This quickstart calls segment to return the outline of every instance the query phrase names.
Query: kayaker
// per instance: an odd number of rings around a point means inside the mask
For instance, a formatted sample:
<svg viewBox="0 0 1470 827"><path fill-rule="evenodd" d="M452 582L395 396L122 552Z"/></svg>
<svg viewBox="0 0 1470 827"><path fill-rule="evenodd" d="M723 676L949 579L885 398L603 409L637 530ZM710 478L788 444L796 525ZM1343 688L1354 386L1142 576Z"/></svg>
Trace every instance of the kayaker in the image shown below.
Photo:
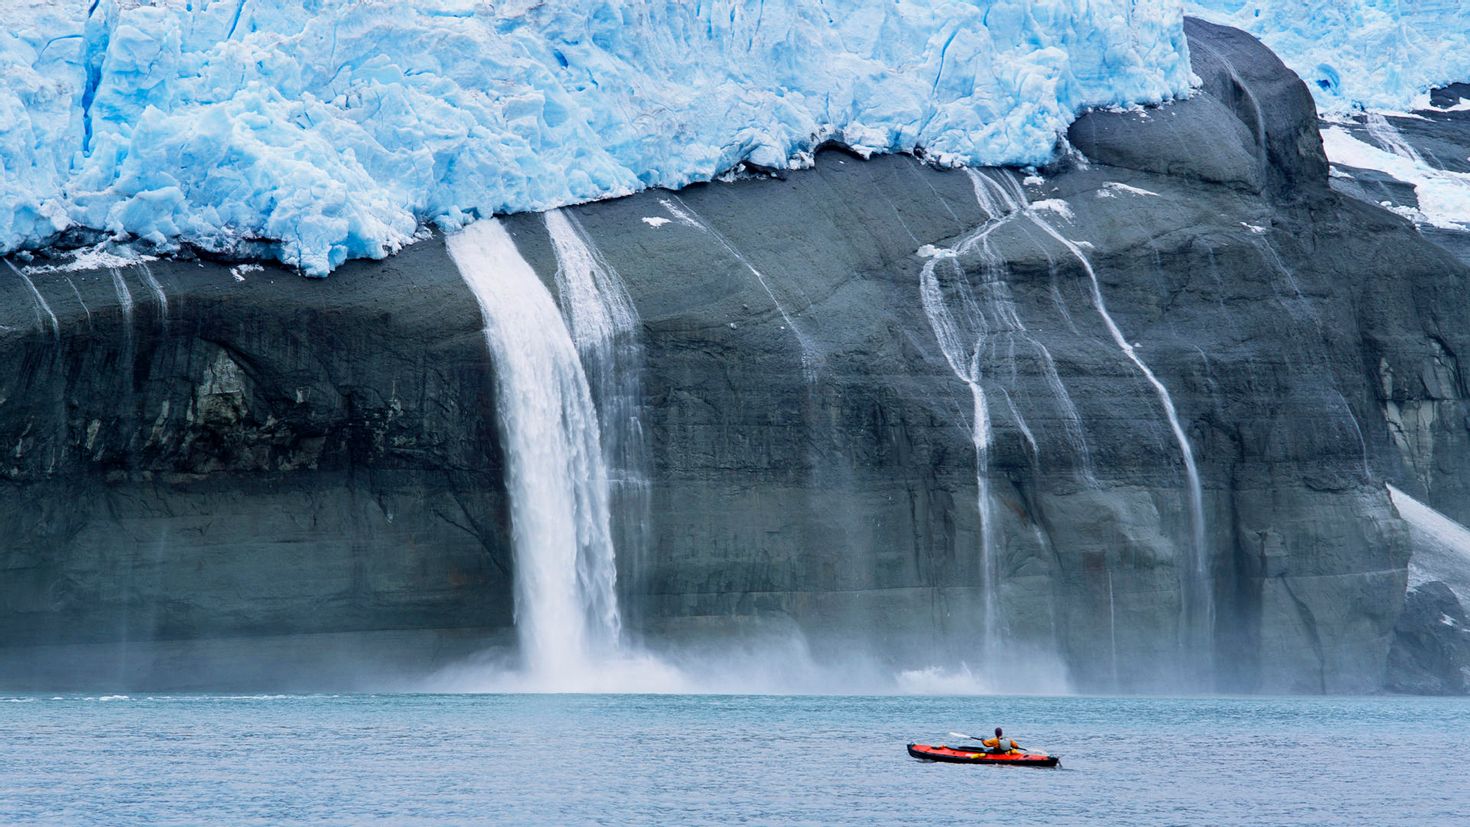
<svg viewBox="0 0 1470 827"><path fill-rule="evenodd" d="M993 754L1007 754L1020 749L1019 745L1013 740L1005 738L1001 727L995 727L995 737L981 740L982 746L986 747L987 752Z"/></svg>

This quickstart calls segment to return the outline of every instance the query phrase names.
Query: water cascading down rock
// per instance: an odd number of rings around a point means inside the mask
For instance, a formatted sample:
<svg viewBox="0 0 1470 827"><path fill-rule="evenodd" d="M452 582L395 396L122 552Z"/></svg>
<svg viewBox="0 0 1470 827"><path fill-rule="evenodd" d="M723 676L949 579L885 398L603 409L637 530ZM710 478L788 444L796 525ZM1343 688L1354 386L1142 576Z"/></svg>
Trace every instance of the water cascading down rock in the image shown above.
<svg viewBox="0 0 1470 827"><path fill-rule="evenodd" d="M1080 691L1208 689L1188 655L1216 653L1218 689L1243 692L1462 691L1458 596L1468 544L1416 515L1411 500L1466 525L1466 338L1466 267L1427 229L1328 185L1369 187L1374 177L1329 177L1308 92L1265 48L1238 32L1187 22L1200 93L1156 109L1085 113L1067 135L1088 164L1064 160L1036 172L938 170L907 157L818 153L811 169L513 215L416 244L384 262L350 262L319 283L276 267L169 258L119 269L57 270L56 258L15 256L0 268L0 512L0 686L21 688L374 689L471 665L481 688L485 653L518 632L527 671L490 679L511 688L604 688L633 640L689 667L718 643L797 638L816 665L873 664L868 673L771 687L847 691L892 687L894 674L941 679L998 637L1006 691L1027 691L1017 674L1050 657ZM1427 161L1435 154L1403 119L1390 118ZM618 501L647 484L647 515ZM649 537L642 561L624 526ZM943 257L977 232L987 233L963 255ZM754 650L765 673L778 657L765 645Z"/></svg>
<svg viewBox="0 0 1470 827"><path fill-rule="evenodd" d="M920 275L922 300L927 318L949 366L970 390L973 401L972 440L975 446L984 610L984 652L994 654L1004 646L1006 619L1001 607L1001 574L988 464L993 435L986 391L987 359L1008 361L1014 375L1017 338L1035 351L1059 407L1085 483L1095 487L1085 436L1077 411L1058 375L1049 349L1029 333L1019 316L1006 281L1006 261L990 241L995 230L1014 219L1022 217L1067 250L1087 274L1091 301L1114 343L1154 390L1180 451L1185 472L1191 529L1181 570L1181 600L1178 639L1181 662L1191 664L1198 679L1208 680L1212 655L1211 631L1214 623L1213 590L1208 564L1202 486L1193 452L1169 392L1121 332L1106 307L1094 268L1081 247L1060 233L1042 211L1030 205L1023 189L1010 174L967 170L977 203L989 219L950 248L930 250ZM1036 442L1004 387L1000 388L1014 420L1034 453ZM978 272L972 276L959 263L961 256L978 256ZM1109 573L1110 626L1113 613Z"/></svg>
<svg viewBox="0 0 1470 827"><path fill-rule="evenodd" d="M1163 410L1171 432L1178 444L1185 471L1191 528L1190 541L1186 547L1187 563L1181 566L1181 588L1179 642L1181 662L1195 669L1193 681L1213 679L1213 636L1214 616L1213 587L1207 550L1202 484L1192 448L1168 389L1128 341L1107 308L1095 270L1084 251L1074 242L1064 236L1034 210L1028 210L1027 216L1033 224L1059 243L1077 260L1088 277L1093 305L1114 343L1152 387Z"/></svg>
<svg viewBox="0 0 1470 827"><path fill-rule="evenodd" d="M544 223L556 260L555 280L562 313L586 373L598 416L605 471L608 476L613 544L624 563L624 577L631 573L635 590L641 580L650 534L650 482L647 441L643 426L642 383L643 354L637 331L638 317L618 271L601 256L574 215L562 210L551 210L544 215Z"/></svg>
<svg viewBox="0 0 1470 827"><path fill-rule="evenodd" d="M515 622L525 666L533 679L551 685L575 685L592 659L617 648L620 630L607 475L592 392L571 335L548 291L519 253L504 226L492 219L474 224L447 240L449 252L478 302L485 319L485 337L493 359L499 400L500 429L505 446L515 565Z"/></svg>

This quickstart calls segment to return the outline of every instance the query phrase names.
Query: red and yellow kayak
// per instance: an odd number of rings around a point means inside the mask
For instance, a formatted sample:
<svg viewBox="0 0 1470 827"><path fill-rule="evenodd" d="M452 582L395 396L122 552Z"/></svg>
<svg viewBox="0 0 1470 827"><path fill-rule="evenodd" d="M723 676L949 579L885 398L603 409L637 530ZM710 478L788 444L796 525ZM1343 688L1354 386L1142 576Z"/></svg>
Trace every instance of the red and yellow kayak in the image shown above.
<svg viewBox="0 0 1470 827"><path fill-rule="evenodd" d="M930 761L970 764L985 764L1038 767L1055 767L1059 765L1059 757L1042 754L1022 752L1013 752L1005 754L992 754L979 749L956 748L943 745L934 746L910 743L907 751L913 758Z"/></svg>

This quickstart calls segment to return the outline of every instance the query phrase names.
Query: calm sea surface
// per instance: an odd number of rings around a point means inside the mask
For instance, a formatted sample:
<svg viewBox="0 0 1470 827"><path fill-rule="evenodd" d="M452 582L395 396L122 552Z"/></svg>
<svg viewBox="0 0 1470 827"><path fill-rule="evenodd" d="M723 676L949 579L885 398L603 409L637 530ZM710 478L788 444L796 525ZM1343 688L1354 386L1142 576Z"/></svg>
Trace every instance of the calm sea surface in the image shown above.
<svg viewBox="0 0 1470 827"><path fill-rule="evenodd" d="M248 697L135 695L74 697L26 696L0 699L0 823L7 824L439 824L873 824L962 822L1196 824L1470 823L1470 701L1392 698L1344 699L973 698L572 695L429 695ZM978 731L999 724L1024 744L1062 755L1062 770L932 765L907 758L906 741L948 742L947 730Z"/></svg>

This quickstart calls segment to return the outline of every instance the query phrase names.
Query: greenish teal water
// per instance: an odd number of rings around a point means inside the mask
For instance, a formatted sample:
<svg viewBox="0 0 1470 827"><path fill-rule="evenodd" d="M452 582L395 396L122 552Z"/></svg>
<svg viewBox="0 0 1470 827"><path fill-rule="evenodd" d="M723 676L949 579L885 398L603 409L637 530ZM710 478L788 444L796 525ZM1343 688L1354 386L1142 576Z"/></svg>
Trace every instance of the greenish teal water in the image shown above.
<svg viewBox="0 0 1470 827"><path fill-rule="evenodd" d="M0 824L800 824L987 823L1004 818L1025 824L1445 824L1470 822L1470 701L1408 698L1321 699L980 698L583 695L391 695L278 697L154 696L0 698ZM948 730L982 731L999 723L1022 743L1063 756L1060 771L921 763L906 756L906 741L950 741Z"/></svg>

